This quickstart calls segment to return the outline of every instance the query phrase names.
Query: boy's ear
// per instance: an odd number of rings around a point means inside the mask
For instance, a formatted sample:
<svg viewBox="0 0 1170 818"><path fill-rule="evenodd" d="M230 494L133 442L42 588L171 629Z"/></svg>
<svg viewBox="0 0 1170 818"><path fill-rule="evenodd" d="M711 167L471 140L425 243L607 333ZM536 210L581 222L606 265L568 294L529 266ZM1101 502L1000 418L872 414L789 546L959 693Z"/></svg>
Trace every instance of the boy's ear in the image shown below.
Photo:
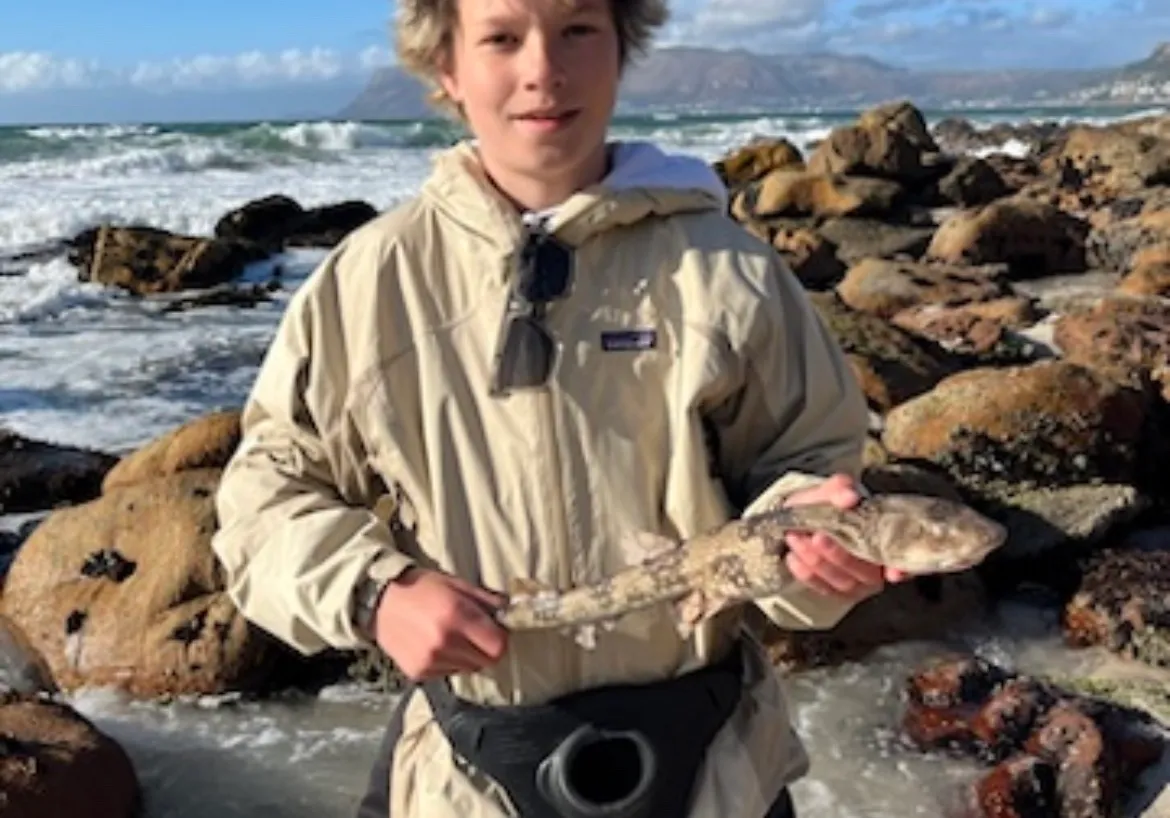
<svg viewBox="0 0 1170 818"><path fill-rule="evenodd" d="M438 56L435 65L435 76L443 92L454 102L458 104L462 102L459 92L459 85L454 76L454 60L449 47Z"/></svg>

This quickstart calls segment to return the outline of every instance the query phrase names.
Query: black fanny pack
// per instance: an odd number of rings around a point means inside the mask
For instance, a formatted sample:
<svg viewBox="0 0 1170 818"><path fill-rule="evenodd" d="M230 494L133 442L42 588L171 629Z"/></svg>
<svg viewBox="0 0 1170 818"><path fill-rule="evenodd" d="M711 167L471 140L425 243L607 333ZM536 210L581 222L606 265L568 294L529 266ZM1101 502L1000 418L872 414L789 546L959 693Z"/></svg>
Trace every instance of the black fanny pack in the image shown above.
<svg viewBox="0 0 1170 818"><path fill-rule="evenodd" d="M433 680L422 685L437 720L456 753L505 788L523 818L683 818L687 813L694 783L710 742L734 711L742 694L742 646L735 646L726 659L679 677L646 684L611 685L575 692L539 705L484 706L458 698L443 681Z"/></svg>

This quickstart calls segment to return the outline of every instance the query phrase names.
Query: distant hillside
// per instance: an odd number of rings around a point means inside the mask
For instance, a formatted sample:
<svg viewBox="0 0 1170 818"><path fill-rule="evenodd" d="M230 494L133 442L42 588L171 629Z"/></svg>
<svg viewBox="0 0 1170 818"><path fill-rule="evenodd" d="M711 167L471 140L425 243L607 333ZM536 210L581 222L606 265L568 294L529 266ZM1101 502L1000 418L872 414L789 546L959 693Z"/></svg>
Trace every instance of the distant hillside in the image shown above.
<svg viewBox="0 0 1170 818"><path fill-rule="evenodd" d="M1120 68L1088 71L1038 71L1016 70L928 72L898 68L867 57L831 54L767 55L740 50L677 47L657 50L631 69L623 84L619 107L624 112L699 110L713 112L816 108L852 108L906 96L922 107L1098 102L1170 101L1170 42L1159 46L1149 58ZM394 68L378 71L364 91L339 114L349 118L412 118L428 115L420 84Z"/></svg>

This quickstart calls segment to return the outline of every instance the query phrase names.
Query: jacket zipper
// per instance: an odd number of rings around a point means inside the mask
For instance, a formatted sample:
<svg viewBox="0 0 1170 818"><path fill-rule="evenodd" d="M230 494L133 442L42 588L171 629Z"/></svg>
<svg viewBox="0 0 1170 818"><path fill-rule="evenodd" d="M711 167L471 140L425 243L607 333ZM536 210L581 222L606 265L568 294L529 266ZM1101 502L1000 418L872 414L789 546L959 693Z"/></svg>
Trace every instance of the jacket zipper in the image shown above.
<svg viewBox="0 0 1170 818"><path fill-rule="evenodd" d="M561 588L571 587L574 574L575 556L571 547L566 508L566 498L556 419L551 386L534 396L539 406L540 439L544 443L552 471L549 482L554 500L547 504L552 510L553 529L550 533L555 539L555 548L559 558L559 584ZM549 218L545 216L534 223L526 225L527 241L552 234L547 225Z"/></svg>

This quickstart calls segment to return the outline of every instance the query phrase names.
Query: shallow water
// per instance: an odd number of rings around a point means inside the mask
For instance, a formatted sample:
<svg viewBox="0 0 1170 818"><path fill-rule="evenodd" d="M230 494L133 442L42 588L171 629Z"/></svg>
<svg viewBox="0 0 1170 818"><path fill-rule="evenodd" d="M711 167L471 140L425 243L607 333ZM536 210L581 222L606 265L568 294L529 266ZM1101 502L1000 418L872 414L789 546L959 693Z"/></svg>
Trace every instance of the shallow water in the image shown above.
<svg viewBox="0 0 1170 818"><path fill-rule="evenodd" d="M127 749L144 784L147 818L350 818L362 791L393 700L348 686L325 689L320 697L297 696L269 702L242 702L231 697L159 705L129 702L105 691L84 691L70 700ZM813 759L810 773L792 788L801 818L949 818L957 814L964 794L983 769L972 761L913 750L899 736L904 679L920 663L955 650L974 650L990 659L1029 673L1086 673L1119 664L1099 651L1070 651L1061 645L1052 613L1024 605L1003 604L989 620L941 642L908 643L881 650L863 662L789 676L786 685L795 721ZM1170 785L1170 758L1143 779L1145 790L1128 815L1139 815L1157 792ZM1166 818L1170 813L1146 812L1150 818Z"/></svg>

